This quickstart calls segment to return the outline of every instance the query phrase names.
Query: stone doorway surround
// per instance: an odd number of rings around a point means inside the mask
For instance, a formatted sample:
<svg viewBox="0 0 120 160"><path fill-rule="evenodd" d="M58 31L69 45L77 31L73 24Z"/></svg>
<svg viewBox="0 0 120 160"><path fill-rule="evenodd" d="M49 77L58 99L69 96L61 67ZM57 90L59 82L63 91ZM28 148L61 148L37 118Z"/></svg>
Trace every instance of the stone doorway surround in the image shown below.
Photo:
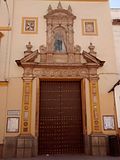
<svg viewBox="0 0 120 160"><path fill-rule="evenodd" d="M36 78L42 80L42 79L57 80L81 80L82 78L83 88L84 86L84 79L88 79L89 83L91 107L91 120L92 118L91 126L92 130L91 135L87 135L86 130L86 124L85 126L86 121L86 117L84 114L83 118L84 118L83 122L84 134L85 142L86 154L99 155L105 155L107 154L106 145L107 147L106 138L107 137L102 134L101 123L100 106L99 102L98 83L99 78L97 74L97 70L98 68L103 66L104 62L96 58L96 53L94 50L95 46L94 45L93 47L92 42L89 47L88 47L90 51L88 52L84 51L81 53L80 47L77 46L77 53L76 50L72 53L67 53L69 54L64 53L55 55L54 53L44 52L41 53L41 46L40 49L40 53L37 49L37 51L32 51L32 46L30 42L28 43L30 44L26 45L27 49L24 53L25 53L25 57L20 60L15 60L19 67L20 66L24 68L23 81L24 88L23 89L24 96L23 97L23 104L22 109L23 117L22 115L21 135L25 135L23 136L26 137L31 134L30 130L31 118L31 110L32 106L30 101L26 102L26 95L28 98L27 99L31 99L32 95L32 82L33 78ZM36 142L31 142L36 148L34 149L37 156L37 136L36 138ZM28 116L28 120L24 120L24 112L28 112L29 118ZM38 123L39 116L37 113L36 118L36 123ZM36 128L36 133L38 133L38 128ZM38 124L36 124L36 127L38 127ZM21 155L18 150L19 155ZM30 155L35 155L31 153ZM42 46L43 47L42 52L44 48L44 47ZM24 155L21 156L24 157ZM44 63L43 61L44 58ZM89 148L87 147L90 146Z"/></svg>
<svg viewBox="0 0 120 160"><path fill-rule="evenodd" d="M99 155L106 155L107 153L106 146L107 148L106 137L102 132L101 123L100 105L99 100L99 91L98 82L99 78L97 74L97 69L103 66L105 62L100 60L96 57L95 47L91 42L88 48L90 52L82 51L79 45L74 46L74 40L73 23L76 17L72 14L72 10L69 5L68 10L63 9L59 2L57 9L53 10L50 4L48 8L48 14L44 18L46 19L47 35L47 42L46 46L42 45L39 48L39 50L32 51L32 45L30 41L26 46L27 50L24 52L24 56L21 60L16 60L17 66L24 68L23 79L23 101L22 105L21 126L21 132L19 137L15 138L15 142L12 148L16 150L13 155L19 157L36 156L38 147L37 142L38 130L39 114L36 115L36 137L31 136L31 120L32 98L32 84L34 78L38 79L63 80L82 80L83 87L84 89L84 80L88 78L89 84L90 95L91 125L91 135L88 135L86 131L86 117L87 116L83 115L83 126L85 141L85 148L90 146L88 150L86 150L86 154ZM54 52L53 48L54 34L55 32L57 35L58 31L60 33L66 47L66 52ZM6 137L4 147L4 158L10 150L8 150L10 138ZM62 23L56 23L58 16ZM83 100L85 96L85 92L83 88ZM37 112L39 108L37 103ZM68 34L64 34L66 30ZM23 117L27 114L27 118ZM69 26L66 29L65 26ZM39 89L39 83L37 88ZM85 111L85 105L81 105L84 106Z"/></svg>
<svg viewBox="0 0 120 160"><path fill-rule="evenodd" d="M85 88L84 79L88 79L89 83L91 107L91 129L92 127L91 135L88 135L86 131L86 112L84 107L83 123L84 137L85 145L86 151L85 149L85 154L100 155L107 155L107 148L106 150L107 145L106 141L107 137L102 134L101 123L100 106L99 102L98 83L99 78L97 74L97 69L103 66L104 62L96 58L96 53L94 50L95 47L92 44L88 47L90 51L89 52L83 51L82 54L80 48L69 54L64 53L56 55L53 53L46 52L42 53L37 50L32 52L32 46L30 42L26 45L27 49L25 52L25 56L20 60L16 60L17 65L24 69L23 78L23 101L21 123L21 131L20 136L15 138L14 152L13 157L28 157L37 156L38 152L38 142L37 138L39 118L39 114L36 115L36 137L31 136L31 111L32 105L31 107L32 95L32 83L34 78L42 80L44 79L55 80L82 80L82 87ZM7 145L9 146L10 137L6 137L6 140L4 146L4 152L3 156L7 155L8 150ZM24 116L27 111L28 118L24 120ZM83 104L84 102L85 93L84 94L83 98ZM39 109L38 104L37 105L37 113ZM39 83L37 88L39 89ZM15 147L17 143L17 148ZM43 63L43 59L45 60ZM58 62L59 59L59 64Z"/></svg>

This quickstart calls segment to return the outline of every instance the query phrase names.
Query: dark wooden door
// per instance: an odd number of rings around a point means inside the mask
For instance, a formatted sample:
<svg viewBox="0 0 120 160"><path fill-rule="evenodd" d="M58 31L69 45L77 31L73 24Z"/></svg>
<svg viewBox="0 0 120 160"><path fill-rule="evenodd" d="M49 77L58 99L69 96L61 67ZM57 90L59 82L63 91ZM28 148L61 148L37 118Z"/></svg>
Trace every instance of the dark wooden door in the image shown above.
<svg viewBox="0 0 120 160"><path fill-rule="evenodd" d="M51 154L72 153L83 153L84 149L83 133L82 118L81 94L81 83L79 82L65 81L43 81L41 82L40 83L40 111L39 132L39 154Z"/></svg>

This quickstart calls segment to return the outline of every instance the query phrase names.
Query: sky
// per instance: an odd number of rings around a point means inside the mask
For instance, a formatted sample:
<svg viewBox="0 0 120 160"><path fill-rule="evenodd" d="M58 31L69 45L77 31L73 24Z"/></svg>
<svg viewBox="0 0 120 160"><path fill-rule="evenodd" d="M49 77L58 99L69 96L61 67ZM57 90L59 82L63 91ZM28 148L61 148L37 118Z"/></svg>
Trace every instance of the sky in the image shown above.
<svg viewBox="0 0 120 160"><path fill-rule="evenodd" d="M110 7L113 8L120 8L120 0L110 0Z"/></svg>

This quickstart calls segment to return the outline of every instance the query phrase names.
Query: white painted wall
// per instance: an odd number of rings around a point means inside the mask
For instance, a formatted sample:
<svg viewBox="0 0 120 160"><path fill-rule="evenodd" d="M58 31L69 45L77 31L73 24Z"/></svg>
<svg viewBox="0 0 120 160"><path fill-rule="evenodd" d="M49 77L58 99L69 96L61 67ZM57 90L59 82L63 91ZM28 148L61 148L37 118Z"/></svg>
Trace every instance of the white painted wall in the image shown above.
<svg viewBox="0 0 120 160"><path fill-rule="evenodd" d="M114 38L115 52L116 58L117 70L119 74L119 79L120 77L120 25L113 25L113 30ZM120 9L119 8L117 9L111 9L111 13L112 19L120 19Z"/></svg>

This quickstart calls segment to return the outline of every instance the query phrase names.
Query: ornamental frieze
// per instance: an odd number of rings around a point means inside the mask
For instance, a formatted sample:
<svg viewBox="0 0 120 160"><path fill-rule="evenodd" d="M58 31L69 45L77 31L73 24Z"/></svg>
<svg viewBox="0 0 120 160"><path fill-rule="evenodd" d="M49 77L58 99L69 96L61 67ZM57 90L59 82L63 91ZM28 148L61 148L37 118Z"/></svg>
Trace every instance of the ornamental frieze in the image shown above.
<svg viewBox="0 0 120 160"><path fill-rule="evenodd" d="M86 69L75 69L77 68L71 69L72 68L66 69L64 69L60 68L62 69L47 68L48 69L44 68L39 68L41 69L34 69L33 72L33 76L36 77L42 78L45 77L43 78L47 77L52 78L50 77L55 78L53 77L58 78L60 77L65 78L70 77L83 78L87 78L88 76L88 70Z"/></svg>

